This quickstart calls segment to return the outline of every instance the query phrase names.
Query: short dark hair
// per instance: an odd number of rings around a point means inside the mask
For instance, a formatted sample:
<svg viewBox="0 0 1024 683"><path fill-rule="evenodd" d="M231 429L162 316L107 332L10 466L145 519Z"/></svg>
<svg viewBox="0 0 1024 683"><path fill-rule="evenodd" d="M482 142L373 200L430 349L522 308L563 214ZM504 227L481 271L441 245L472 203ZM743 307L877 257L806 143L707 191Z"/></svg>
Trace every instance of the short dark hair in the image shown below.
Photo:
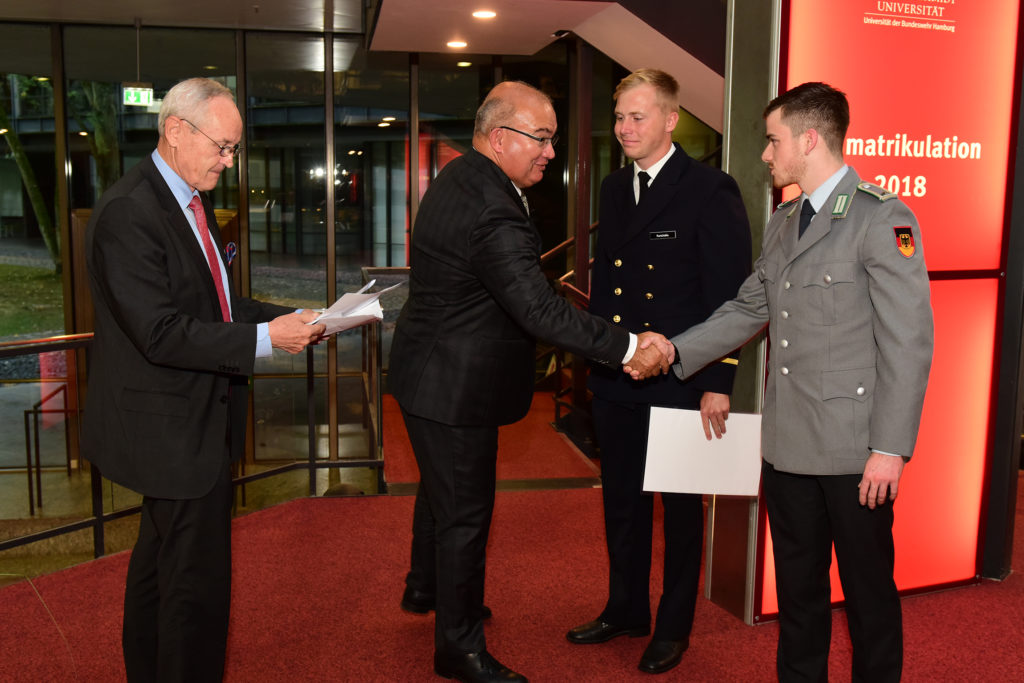
<svg viewBox="0 0 1024 683"><path fill-rule="evenodd" d="M766 119L776 109L780 110L780 118L796 136L810 129L814 128L823 139L828 149L838 158L843 158L843 146L850 119L848 100L845 94L827 84L819 82L808 82L797 86L780 95L771 101L762 114Z"/></svg>

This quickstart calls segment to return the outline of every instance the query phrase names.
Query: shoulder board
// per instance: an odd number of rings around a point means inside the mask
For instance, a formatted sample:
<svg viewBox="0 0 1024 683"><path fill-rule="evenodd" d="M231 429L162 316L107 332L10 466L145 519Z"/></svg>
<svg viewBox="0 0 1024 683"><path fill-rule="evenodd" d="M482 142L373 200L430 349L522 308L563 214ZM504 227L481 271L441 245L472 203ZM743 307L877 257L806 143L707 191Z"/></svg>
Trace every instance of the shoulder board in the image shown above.
<svg viewBox="0 0 1024 683"><path fill-rule="evenodd" d="M870 195L883 202L898 196L894 193L890 192L879 186L865 181L863 181L858 184L857 189Z"/></svg>
<svg viewBox="0 0 1024 683"><path fill-rule="evenodd" d="M778 210L788 206L792 205L800 200L801 195L797 195L797 196L787 201L781 203L777 206L776 210Z"/></svg>

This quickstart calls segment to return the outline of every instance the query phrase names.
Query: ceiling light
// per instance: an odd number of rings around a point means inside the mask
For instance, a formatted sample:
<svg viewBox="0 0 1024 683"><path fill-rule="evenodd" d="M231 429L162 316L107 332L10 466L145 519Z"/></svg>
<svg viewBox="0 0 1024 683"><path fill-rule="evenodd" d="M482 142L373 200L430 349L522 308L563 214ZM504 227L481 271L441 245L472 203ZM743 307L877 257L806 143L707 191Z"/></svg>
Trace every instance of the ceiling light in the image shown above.
<svg viewBox="0 0 1024 683"><path fill-rule="evenodd" d="M391 116L386 116L382 118L382 121L389 122L395 121L397 117Z"/></svg>
<svg viewBox="0 0 1024 683"><path fill-rule="evenodd" d="M447 43L448 48L464 48L468 45L465 41L457 40L452 40Z"/></svg>
<svg viewBox="0 0 1024 683"><path fill-rule="evenodd" d="M204 71L205 70L211 71L217 69L217 66L213 65L207 65L203 66Z"/></svg>
<svg viewBox="0 0 1024 683"><path fill-rule="evenodd" d="M379 128L380 127L389 127L391 123L387 122L381 122L377 124Z"/></svg>
<svg viewBox="0 0 1024 683"><path fill-rule="evenodd" d="M490 10L480 10L472 12L472 16L475 18L480 19L491 19L495 17L496 13Z"/></svg>
<svg viewBox="0 0 1024 683"><path fill-rule="evenodd" d="M463 68L468 67L472 65L472 62L466 61L460 61L456 63L457 68L458 67L462 67Z"/></svg>
<svg viewBox="0 0 1024 683"><path fill-rule="evenodd" d="M88 132L86 131L79 131L79 133L77 133L81 136L86 137L88 136Z"/></svg>

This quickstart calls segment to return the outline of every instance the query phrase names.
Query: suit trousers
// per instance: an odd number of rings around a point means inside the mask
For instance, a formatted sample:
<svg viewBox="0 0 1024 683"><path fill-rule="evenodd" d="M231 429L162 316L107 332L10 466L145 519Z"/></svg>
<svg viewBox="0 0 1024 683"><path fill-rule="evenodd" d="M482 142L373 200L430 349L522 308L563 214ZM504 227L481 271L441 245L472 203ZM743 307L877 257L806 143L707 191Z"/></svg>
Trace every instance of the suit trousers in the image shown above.
<svg viewBox="0 0 1024 683"><path fill-rule="evenodd" d="M485 572L485 553L494 504L498 427L494 426L456 426L444 424L413 415L403 409L402 414L420 471L420 479L414 516L414 533L432 533L434 542L432 568L417 567L418 558L429 558L429 549L417 554L418 542L414 540L413 573L420 576L427 591L436 594L435 631L435 651L453 655L484 651L485 643L482 618Z"/></svg>
<svg viewBox="0 0 1024 683"><path fill-rule="evenodd" d="M650 408L648 404L616 402L595 397L592 406L596 434L601 450L602 491L609 562L609 599L600 617L603 621L626 627L650 626L650 578L652 547L654 494L642 491ZM694 617L700 571L703 531L703 500L701 495L663 493L665 550L663 590L655 621L654 638L681 641L689 637Z"/></svg>
<svg viewBox="0 0 1024 683"><path fill-rule="evenodd" d="M853 652L852 680L876 683L900 680L903 647L901 607L894 579L893 506L889 502L872 510L858 503L858 486L862 475L809 476L781 472L765 461L762 468L762 482L773 543L780 625L777 661L779 681L828 681L828 656L832 625L829 572L834 542Z"/></svg>
<svg viewBox="0 0 1024 683"><path fill-rule="evenodd" d="M220 682L223 677L228 627L231 569L230 511L234 495L226 449L223 467L211 491L201 498L181 500L157 499L144 496L138 539L132 552L126 579L122 644L128 682Z"/></svg>

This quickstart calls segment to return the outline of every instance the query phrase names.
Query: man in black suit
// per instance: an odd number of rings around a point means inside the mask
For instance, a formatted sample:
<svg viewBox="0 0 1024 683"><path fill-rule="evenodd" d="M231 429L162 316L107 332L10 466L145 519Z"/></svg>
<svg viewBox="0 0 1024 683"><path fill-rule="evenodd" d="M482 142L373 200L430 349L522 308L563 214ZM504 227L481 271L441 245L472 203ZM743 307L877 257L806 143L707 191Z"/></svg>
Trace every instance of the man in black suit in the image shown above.
<svg viewBox="0 0 1024 683"><path fill-rule="evenodd" d="M549 97L524 83L504 82L493 88L477 112L472 149L443 168L423 198L412 235L410 295L398 321L390 359L389 388L399 403L420 470L420 482L414 516L414 565L407 581L409 588L433 598L436 605L434 668L439 675L464 681L524 681L522 676L502 665L486 650L482 622L486 546L494 500L498 426L520 420L528 410L533 395L536 337L592 358L616 371L627 358L651 372L663 372L675 354L660 335L649 333L640 337L579 310L554 292L539 267L540 237L532 224L520 191L538 182L553 154L557 120Z"/></svg>
<svg viewBox="0 0 1024 683"><path fill-rule="evenodd" d="M636 333L651 329L675 335L700 322L734 294L750 269L751 240L747 218L736 183L726 174L693 160L670 138L678 120L678 86L672 75L647 68L623 78L615 93L615 134L632 163L608 175L601 187L598 238L592 276L590 311ZM651 608L649 590L652 544L653 496L642 491L650 405L699 409L707 438L724 433L736 359L728 356L682 384L672 376L657 376L636 383L622 373L595 366L590 374L595 430L600 449L606 534L609 557L609 596L599 618L568 631L568 641L578 644L600 643L625 633L636 638L650 633ZM662 673L677 665L687 647L695 610L703 533L703 503L700 494L663 494L665 547L664 582L653 636L638 666L647 673Z"/></svg>
<svg viewBox="0 0 1024 683"><path fill-rule="evenodd" d="M230 513L233 491L228 465L243 454L247 414L247 385L257 357L270 355L275 347L296 354L323 332L323 325L307 325L316 315L237 296L232 290L212 205L203 193L215 187L222 171L232 166L244 128L230 90L209 79L191 79L175 85L164 98L158 120L158 148L106 191L92 214L86 233L87 266L95 310L95 338L90 354L88 403L84 419L83 452L108 478L143 495L139 534L127 571L122 642L128 681L219 681L223 678L230 595Z"/></svg>

